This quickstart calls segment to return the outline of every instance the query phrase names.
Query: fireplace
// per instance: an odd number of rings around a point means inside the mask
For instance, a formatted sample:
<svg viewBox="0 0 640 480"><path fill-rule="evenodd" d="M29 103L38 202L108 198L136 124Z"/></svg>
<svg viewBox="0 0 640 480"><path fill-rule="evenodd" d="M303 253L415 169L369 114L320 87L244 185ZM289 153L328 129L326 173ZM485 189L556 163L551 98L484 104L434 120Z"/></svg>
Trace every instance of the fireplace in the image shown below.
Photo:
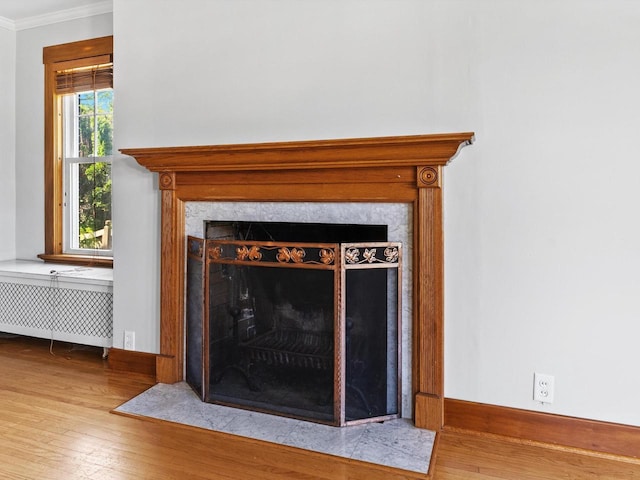
<svg viewBox="0 0 640 480"><path fill-rule="evenodd" d="M301 203L305 204L338 203L358 205L363 203L405 205L410 208L411 238L412 245L410 290L412 294L410 307L411 344L409 389L415 425L437 431L443 426L443 286L442 175L444 166L465 146L473 141L473 133L457 133L417 136L232 145L130 149L121 150L151 171L159 173L159 187L162 193L161 284L160 350L156 367L158 381L168 383L185 380L185 267L186 263L185 210L189 203L248 202L275 204Z"/></svg>
<svg viewBox="0 0 640 480"><path fill-rule="evenodd" d="M387 225L373 225L246 221L205 221L206 238L187 237L186 380L204 401L339 426L396 418L401 415L401 307L402 244L387 242Z"/></svg>

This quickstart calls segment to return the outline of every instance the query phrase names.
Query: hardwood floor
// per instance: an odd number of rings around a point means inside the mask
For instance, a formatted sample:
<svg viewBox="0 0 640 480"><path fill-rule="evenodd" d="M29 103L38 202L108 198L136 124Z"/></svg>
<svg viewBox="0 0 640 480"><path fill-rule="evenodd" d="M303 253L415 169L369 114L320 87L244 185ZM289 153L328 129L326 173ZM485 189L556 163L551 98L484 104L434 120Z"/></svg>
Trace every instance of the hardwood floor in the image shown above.
<svg viewBox="0 0 640 480"><path fill-rule="evenodd" d="M314 480L348 480L417 479L421 476L396 474L382 468L226 435L112 414L110 410L151 386L153 378L109 371L99 349L54 343L51 355L49 341L0 335L0 479L118 479L220 479L249 480L269 479ZM465 432L447 431L441 437L434 478L438 480L541 479L640 479L640 459L597 457Z"/></svg>
<svg viewBox="0 0 640 480"><path fill-rule="evenodd" d="M459 431L447 431L442 435L436 466L435 480L485 480L494 479L543 480L572 479L578 480L607 479L640 479L640 459L600 455L596 456L590 452L583 452L555 447L535 445L502 437Z"/></svg>

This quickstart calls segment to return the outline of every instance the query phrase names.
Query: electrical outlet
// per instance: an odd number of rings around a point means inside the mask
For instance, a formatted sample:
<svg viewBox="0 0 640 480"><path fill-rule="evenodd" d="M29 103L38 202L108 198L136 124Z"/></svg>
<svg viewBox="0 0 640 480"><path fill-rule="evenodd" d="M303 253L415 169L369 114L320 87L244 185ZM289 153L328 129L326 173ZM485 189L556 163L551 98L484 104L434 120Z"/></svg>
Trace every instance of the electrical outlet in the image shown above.
<svg viewBox="0 0 640 480"><path fill-rule="evenodd" d="M135 350L135 332L133 331L125 331L124 334L124 349L127 350Z"/></svg>
<svg viewBox="0 0 640 480"><path fill-rule="evenodd" d="M554 376L545 374L537 373L537 371L534 375L534 384L533 399L540 402L545 403L553 403L554 397Z"/></svg>

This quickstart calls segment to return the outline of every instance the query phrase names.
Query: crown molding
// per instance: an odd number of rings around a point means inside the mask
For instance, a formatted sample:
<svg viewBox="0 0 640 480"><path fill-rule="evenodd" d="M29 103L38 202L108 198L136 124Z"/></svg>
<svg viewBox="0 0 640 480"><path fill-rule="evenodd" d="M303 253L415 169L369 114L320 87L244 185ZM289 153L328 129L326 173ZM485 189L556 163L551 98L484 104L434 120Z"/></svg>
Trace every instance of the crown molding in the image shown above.
<svg viewBox="0 0 640 480"><path fill-rule="evenodd" d="M14 30L22 30L73 20L109 13L113 13L113 0L105 0L93 4L72 8L51 13L18 19L14 23Z"/></svg>
<svg viewBox="0 0 640 480"><path fill-rule="evenodd" d="M15 31L16 27L15 22L7 18L0 16L0 28L7 29L5 30Z"/></svg>

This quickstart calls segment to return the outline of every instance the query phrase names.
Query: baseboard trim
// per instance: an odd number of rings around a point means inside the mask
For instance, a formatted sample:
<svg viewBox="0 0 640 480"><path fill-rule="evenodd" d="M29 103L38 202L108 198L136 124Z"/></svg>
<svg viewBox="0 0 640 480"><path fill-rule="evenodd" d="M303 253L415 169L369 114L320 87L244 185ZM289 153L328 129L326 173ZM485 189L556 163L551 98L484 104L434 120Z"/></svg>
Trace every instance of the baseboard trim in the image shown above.
<svg viewBox="0 0 640 480"><path fill-rule="evenodd" d="M640 458L640 427L605 422L511 408L446 398L444 404L445 428L457 428L511 437L519 439L593 451L602 453Z"/></svg>
<svg viewBox="0 0 640 480"><path fill-rule="evenodd" d="M142 374L156 377L156 361L157 355L149 353L113 348L109 348L108 363L109 368L115 371L120 371L124 372Z"/></svg>

